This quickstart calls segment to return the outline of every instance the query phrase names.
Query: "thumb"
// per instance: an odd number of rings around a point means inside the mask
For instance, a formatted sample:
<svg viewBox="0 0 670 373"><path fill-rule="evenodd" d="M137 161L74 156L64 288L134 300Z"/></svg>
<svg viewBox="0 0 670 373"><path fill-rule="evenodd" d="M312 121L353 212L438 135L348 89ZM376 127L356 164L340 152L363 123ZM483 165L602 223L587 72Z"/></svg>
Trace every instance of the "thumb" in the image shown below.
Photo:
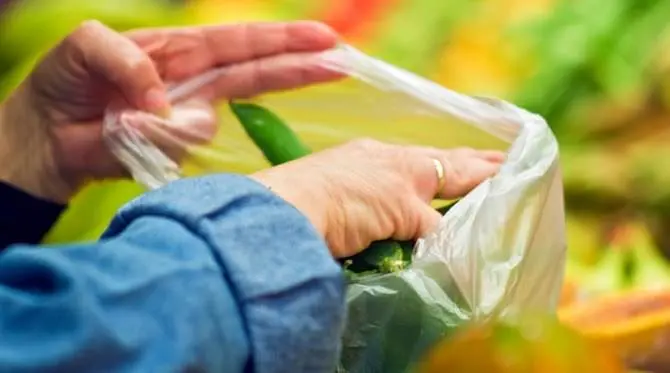
<svg viewBox="0 0 670 373"><path fill-rule="evenodd" d="M161 118L138 111L127 111L118 117L118 128L133 128L146 137L149 143L154 144L172 160L179 163L190 151L196 151L195 146L205 144L212 140L216 134L217 126L215 110L208 104L200 101L192 100L174 106L171 115L168 119Z"/></svg>
<svg viewBox="0 0 670 373"><path fill-rule="evenodd" d="M117 88L128 102L137 108L163 116L168 115L169 105L164 84L152 60L141 48L128 38L110 29L97 21L86 21L64 41L65 54L72 59L88 72L102 77Z"/></svg>

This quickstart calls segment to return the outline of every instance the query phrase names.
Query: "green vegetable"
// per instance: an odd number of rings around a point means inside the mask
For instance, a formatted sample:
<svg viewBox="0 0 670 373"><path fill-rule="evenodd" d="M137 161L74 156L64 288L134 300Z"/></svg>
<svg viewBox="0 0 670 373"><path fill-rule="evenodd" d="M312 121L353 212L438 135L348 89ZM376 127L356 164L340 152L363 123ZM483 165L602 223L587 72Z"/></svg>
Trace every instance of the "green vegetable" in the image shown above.
<svg viewBox="0 0 670 373"><path fill-rule="evenodd" d="M230 102L230 108L240 122L248 135L272 165L277 165L291 161L307 155L311 153L310 149L305 145L301 141L288 125L285 124L279 117L269 110L261 106L250 103L238 103Z"/></svg>
<svg viewBox="0 0 670 373"><path fill-rule="evenodd" d="M310 150L283 120L269 110L256 104L231 102L230 106L233 113L240 122L248 135L273 166L288 162L310 154ZM355 280L358 276L374 273L391 273L405 269L410 264L414 245L414 241L406 241L385 240L373 242L369 247L358 254L340 261L350 279ZM455 203L437 209L443 216Z"/></svg>
<svg viewBox="0 0 670 373"><path fill-rule="evenodd" d="M411 263L411 257L414 245L414 242L410 241L383 240L374 242L367 248L354 256L343 259L342 262L347 270L357 273L361 273L370 271L378 273L392 273L406 268Z"/></svg>
<svg viewBox="0 0 670 373"><path fill-rule="evenodd" d="M385 240L374 242L367 248L361 252L351 257L341 260L346 270L359 274L368 272L379 273L393 273L407 268L411 262L411 259L415 244L415 241L406 241ZM456 202L453 202L436 210L442 215L446 214L449 209L454 206Z"/></svg>

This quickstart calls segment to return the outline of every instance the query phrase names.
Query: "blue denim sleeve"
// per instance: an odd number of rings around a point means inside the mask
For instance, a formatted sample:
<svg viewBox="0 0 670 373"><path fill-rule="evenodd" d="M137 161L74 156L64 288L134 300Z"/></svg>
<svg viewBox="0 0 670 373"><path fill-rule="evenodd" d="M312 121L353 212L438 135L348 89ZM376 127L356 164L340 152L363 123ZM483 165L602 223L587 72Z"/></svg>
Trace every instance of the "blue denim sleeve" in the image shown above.
<svg viewBox="0 0 670 373"><path fill-rule="evenodd" d="M13 246L0 255L0 365L3 371L38 372L311 372L334 372L338 355L339 337L344 314L344 281L339 267L329 254L326 245L303 215L262 186L242 176L221 175L179 181L141 197L122 208L98 244L49 247Z"/></svg>

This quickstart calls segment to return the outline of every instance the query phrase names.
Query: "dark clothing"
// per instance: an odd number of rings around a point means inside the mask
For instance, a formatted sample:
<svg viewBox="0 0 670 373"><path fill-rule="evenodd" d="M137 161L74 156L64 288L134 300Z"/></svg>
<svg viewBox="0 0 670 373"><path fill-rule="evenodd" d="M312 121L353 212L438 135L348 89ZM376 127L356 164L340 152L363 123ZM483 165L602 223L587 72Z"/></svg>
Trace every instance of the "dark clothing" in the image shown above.
<svg viewBox="0 0 670 373"><path fill-rule="evenodd" d="M0 251L12 244L39 244L44 237L56 222L66 206L39 199L28 194L10 185L0 181Z"/></svg>

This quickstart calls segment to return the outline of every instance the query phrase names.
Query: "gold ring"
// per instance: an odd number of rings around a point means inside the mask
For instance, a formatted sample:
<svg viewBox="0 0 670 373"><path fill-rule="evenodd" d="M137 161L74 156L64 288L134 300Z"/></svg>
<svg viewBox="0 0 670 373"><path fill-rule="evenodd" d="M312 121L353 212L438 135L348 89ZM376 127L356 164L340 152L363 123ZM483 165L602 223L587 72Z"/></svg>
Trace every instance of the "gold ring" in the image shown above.
<svg viewBox="0 0 670 373"><path fill-rule="evenodd" d="M438 182L436 195L439 196L442 192L446 183L445 172L443 164L438 160L434 158L432 160L434 165L437 176L437 180Z"/></svg>

